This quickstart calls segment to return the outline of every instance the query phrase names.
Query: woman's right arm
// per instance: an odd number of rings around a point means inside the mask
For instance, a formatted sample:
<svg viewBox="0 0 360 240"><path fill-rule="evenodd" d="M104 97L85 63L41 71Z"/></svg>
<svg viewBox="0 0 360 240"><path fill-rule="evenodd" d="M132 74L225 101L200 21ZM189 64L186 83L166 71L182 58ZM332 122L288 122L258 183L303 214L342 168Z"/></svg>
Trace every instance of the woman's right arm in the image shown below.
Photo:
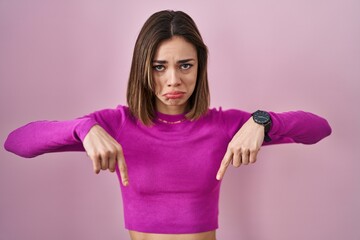
<svg viewBox="0 0 360 240"><path fill-rule="evenodd" d="M107 109L95 112L81 118L67 121L40 121L32 122L11 132L5 142L4 146L6 150L23 157L30 158L46 153L54 152L73 151L85 151L93 163L94 172L99 174L100 170L108 169L114 173L117 163L119 168L122 181L125 186L128 184L127 170L121 146L116 140L116 135L119 131L127 117L126 107L119 106L115 109Z"/></svg>
<svg viewBox="0 0 360 240"><path fill-rule="evenodd" d="M93 126L97 124L97 122L93 117L88 116L82 118L66 121L38 121L29 123L11 132L5 142L4 146L6 150L22 157L31 158L46 153L68 151L85 151L82 142L86 135Z"/></svg>

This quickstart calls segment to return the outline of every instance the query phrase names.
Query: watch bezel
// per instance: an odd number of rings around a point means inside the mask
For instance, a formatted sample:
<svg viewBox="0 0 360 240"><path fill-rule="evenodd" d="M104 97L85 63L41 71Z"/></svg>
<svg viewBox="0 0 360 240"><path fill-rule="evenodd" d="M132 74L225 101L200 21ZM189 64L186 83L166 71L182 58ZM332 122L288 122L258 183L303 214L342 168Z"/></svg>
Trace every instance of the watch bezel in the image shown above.
<svg viewBox="0 0 360 240"><path fill-rule="evenodd" d="M256 110L252 115L253 120L257 123L264 126L265 137L265 141L267 142L271 141L271 139L268 135L268 133L270 130L272 122L270 114L268 112L261 110Z"/></svg>
<svg viewBox="0 0 360 240"><path fill-rule="evenodd" d="M265 111L261 110L256 110L258 111L255 111L252 115L255 122L259 124L264 125L269 124L267 123L271 122L271 118L269 113Z"/></svg>

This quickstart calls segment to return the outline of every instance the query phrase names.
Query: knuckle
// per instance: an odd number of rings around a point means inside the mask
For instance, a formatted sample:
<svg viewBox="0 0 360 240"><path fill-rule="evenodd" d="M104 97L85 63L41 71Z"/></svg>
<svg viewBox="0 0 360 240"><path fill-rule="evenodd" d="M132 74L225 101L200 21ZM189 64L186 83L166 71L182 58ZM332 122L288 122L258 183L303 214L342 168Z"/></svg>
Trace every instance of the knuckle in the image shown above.
<svg viewBox="0 0 360 240"><path fill-rule="evenodd" d="M90 158L94 160L98 158L98 154L95 152L89 152L88 155Z"/></svg>
<svg viewBox="0 0 360 240"><path fill-rule="evenodd" d="M239 168L241 164L239 163L233 163L233 165L235 168Z"/></svg>
<svg viewBox="0 0 360 240"><path fill-rule="evenodd" d="M255 154L259 151L255 148L251 149L250 148L250 152L251 154Z"/></svg>
<svg viewBox="0 0 360 240"><path fill-rule="evenodd" d="M116 141L112 147L113 151L116 152L121 152L122 150L122 149L121 145L117 142Z"/></svg>
<svg viewBox="0 0 360 240"><path fill-rule="evenodd" d="M111 146L111 148L110 146L108 150L107 150L109 154L113 154L117 152L117 150L116 146Z"/></svg>
<svg viewBox="0 0 360 240"><path fill-rule="evenodd" d="M244 146L241 150L242 155L243 154L245 154L249 153L249 148L245 147Z"/></svg>
<svg viewBox="0 0 360 240"><path fill-rule="evenodd" d="M100 154L102 157L108 158L109 157L111 153L110 150L105 149L101 151Z"/></svg>
<svg viewBox="0 0 360 240"><path fill-rule="evenodd" d="M239 152L245 151L244 150L244 149L241 145L237 145L236 147L235 145L235 150Z"/></svg>
<svg viewBox="0 0 360 240"><path fill-rule="evenodd" d="M103 155L104 157L104 152L105 151L101 150L96 154L98 156L96 157L102 158Z"/></svg>
<svg viewBox="0 0 360 240"><path fill-rule="evenodd" d="M230 151L233 152L237 152L241 151L241 147L237 145L231 145L229 148Z"/></svg>

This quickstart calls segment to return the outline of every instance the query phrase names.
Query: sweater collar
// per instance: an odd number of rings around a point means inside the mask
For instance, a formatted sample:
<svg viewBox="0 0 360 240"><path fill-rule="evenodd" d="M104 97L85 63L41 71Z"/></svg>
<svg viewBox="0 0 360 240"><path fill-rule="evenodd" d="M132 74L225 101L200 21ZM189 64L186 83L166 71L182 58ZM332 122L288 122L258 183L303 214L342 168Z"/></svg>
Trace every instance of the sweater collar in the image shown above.
<svg viewBox="0 0 360 240"><path fill-rule="evenodd" d="M175 115L166 114L158 112L156 112L156 121L168 124L175 124L183 122L187 120L186 117L186 113L180 114L173 114Z"/></svg>

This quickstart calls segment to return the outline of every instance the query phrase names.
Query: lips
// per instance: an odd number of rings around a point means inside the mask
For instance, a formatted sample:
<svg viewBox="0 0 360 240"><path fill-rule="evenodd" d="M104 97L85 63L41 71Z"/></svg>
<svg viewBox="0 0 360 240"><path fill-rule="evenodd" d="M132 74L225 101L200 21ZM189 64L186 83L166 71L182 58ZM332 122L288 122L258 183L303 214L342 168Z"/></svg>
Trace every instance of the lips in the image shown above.
<svg viewBox="0 0 360 240"><path fill-rule="evenodd" d="M163 95L164 96L169 99L175 99L182 98L184 96L185 92L177 91L172 91L174 92L169 92Z"/></svg>

